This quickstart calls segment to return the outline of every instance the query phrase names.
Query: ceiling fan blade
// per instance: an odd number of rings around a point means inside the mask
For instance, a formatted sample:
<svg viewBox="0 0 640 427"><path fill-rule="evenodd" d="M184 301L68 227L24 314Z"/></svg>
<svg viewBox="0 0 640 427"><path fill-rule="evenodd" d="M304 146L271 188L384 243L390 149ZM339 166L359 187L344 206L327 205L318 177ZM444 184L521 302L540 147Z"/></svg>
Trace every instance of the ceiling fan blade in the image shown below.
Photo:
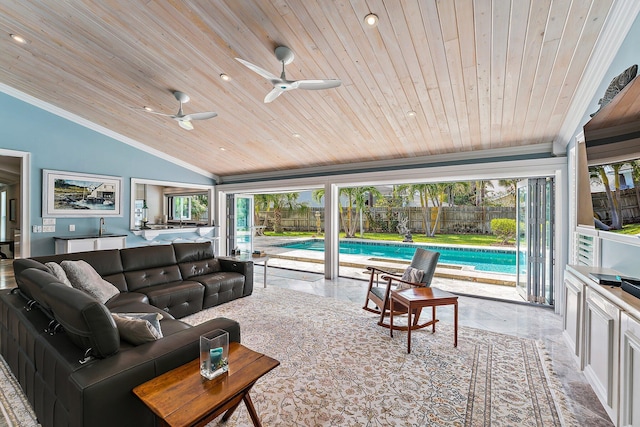
<svg viewBox="0 0 640 427"><path fill-rule="evenodd" d="M203 120L213 118L219 115L215 112L199 112L201 113L196 113L188 114L181 118L185 121L198 120Z"/></svg>
<svg viewBox="0 0 640 427"><path fill-rule="evenodd" d="M268 93L264 99L264 103L269 103L273 101L285 91L279 88L280 87L276 87Z"/></svg>
<svg viewBox="0 0 640 427"><path fill-rule="evenodd" d="M341 80L335 79L318 79L316 80L300 80L296 81L298 89L311 90L317 90L333 88L337 87L341 85Z"/></svg>
<svg viewBox="0 0 640 427"><path fill-rule="evenodd" d="M164 116L169 117L175 118L174 117L176 116L173 114L168 114L152 111L146 110L142 110L145 111L147 113Z"/></svg>
<svg viewBox="0 0 640 427"><path fill-rule="evenodd" d="M279 80L279 78L275 75L249 62L241 59L239 58L234 58L238 61L244 65L248 68L265 78L269 80Z"/></svg>
<svg viewBox="0 0 640 427"><path fill-rule="evenodd" d="M184 129L189 131L194 129L193 124L188 120L178 120L179 126Z"/></svg>

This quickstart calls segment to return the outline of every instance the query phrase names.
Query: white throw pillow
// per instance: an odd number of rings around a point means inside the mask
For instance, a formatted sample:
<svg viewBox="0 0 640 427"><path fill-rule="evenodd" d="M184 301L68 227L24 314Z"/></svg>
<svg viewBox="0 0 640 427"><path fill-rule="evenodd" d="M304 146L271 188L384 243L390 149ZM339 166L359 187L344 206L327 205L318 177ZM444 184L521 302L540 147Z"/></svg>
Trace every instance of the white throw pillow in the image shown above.
<svg viewBox="0 0 640 427"><path fill-rule="evenodd" d="M139 345L156 340L163 337L159 321L164 317L159 313L111 313L122 339L134 345Z"/></svg>
<svg viewBox="0 0 640 427"><path fill-rule="evenodd" d="M63 268L58 264L54 262L48 262L44 264L54 276L61 282L70 287L72 287L72 286Z"/></svg>
<svg viewBox="0 0 640 427"><path fill-rule="evenodd" d="M64 260L60 264L65 272L72 286L75 288L86 292L94 297L104 304L112 297L120 293L117 287L102 278L89 263L83 260L73 261Z"/></svg>
<svg viewBox="0 0 640 427"><path fill-rule="evenodd" d="M409 282L416 283L420 283L422 279L424 274L423 270L419 270L410 266L404 271L403 277L402 275L402 280ZM410 285L403 283L398 283L397 290L407 289L411 287Z"/></svg>

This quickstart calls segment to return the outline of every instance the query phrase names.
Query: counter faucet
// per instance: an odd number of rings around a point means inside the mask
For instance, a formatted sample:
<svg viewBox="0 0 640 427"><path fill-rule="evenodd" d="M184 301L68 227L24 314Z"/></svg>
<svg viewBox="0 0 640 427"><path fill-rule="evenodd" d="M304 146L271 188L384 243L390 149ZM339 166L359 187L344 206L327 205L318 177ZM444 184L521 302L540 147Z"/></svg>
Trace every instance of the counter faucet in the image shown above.
<svg viewBox="0 0 640 427"><path fill-rule="evenodd" d="M99 237L102 237L104 233L106 230L104 217L102 217L100 218L99 229Z"/></svg>

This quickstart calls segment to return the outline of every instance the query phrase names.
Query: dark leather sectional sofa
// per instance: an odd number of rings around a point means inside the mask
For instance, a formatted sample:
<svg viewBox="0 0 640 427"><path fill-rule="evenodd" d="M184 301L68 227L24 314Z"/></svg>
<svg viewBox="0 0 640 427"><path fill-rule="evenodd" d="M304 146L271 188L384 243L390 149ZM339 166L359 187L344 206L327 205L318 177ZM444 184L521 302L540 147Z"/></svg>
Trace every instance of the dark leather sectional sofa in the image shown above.
<svg viewBox="0 0 640 427"><path fill-rule="evenodd" d="M177 319L207 308L250 295L253 289L253 263L215 258L211 243L175 243L167 245L76 253L15 260L13 265L18 288L0 291L0 351L24 391L43 427L117 426L156 426L155 416L131 392L135 386L198 357L200 335L214 329L223 329L229 332L230 341L240 342L240 326L236 321L224 318L213 319L193 327ZM51 261L59 263L64 260L85 260L104 278L121 291L103 304L88 293L68 286L59 281L44 264ZM121 339L111 314L120 312L162 313L164 318L160 321L163 338L134 347Z"/></svg>

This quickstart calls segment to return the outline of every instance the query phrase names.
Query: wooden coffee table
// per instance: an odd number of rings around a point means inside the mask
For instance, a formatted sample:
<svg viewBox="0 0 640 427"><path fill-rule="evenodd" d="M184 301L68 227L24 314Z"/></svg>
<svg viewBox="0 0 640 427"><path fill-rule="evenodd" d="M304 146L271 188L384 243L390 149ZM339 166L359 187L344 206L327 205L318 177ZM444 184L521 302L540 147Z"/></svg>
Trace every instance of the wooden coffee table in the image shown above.
<svg viewBox="0 0 640 427"><path fill-rule="evenodd" d="M222 421L229 419L240 403L244 401L254 426L262 425L248 393L257 380L280 364L277 360L249 349L238 343L232 342L229 347L229 369L227 373L211 380L204 379L200 374L198 359L172 370L134 388L133 392L156 414L160 426L184 427L189 426L203 426L226 411Z"/></svg>
<svg viewBox="0 0 640 427"><path fill-rule="evenodd" d="M436 307L444 305L454 305L454 347L457 347L458 313L458 296L434 287L413 287L413 288L401 290L392 290L390 294L390 306L394 308L399 305L407 308L408 316L407 325L406 329L408 333L407 342L407 353L410 353L411 345L411 331L431 325L432 327L432 332L435 332L436 316ZM418 325L418 320L422 308L432 306L432 320L423 324ZM395 310L393 308L390 312L390 334L393 338L393 330L402 328L394 328L393 323L393 315ZM411 316L415 311L415 317L412 323Z"/></svg>

